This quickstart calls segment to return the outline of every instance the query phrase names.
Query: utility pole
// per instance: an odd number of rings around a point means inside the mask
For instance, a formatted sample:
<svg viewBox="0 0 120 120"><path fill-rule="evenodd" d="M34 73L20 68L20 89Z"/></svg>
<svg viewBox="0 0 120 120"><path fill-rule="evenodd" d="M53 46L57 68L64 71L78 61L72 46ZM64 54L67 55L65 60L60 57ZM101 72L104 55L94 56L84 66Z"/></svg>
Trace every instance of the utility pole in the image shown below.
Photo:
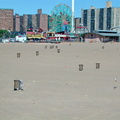
<svg viewBox="0 0 120 120"><path fill-rule="evenodd" d="M70 31L74 32L74 0L72 0L72 30Z"/></svg>

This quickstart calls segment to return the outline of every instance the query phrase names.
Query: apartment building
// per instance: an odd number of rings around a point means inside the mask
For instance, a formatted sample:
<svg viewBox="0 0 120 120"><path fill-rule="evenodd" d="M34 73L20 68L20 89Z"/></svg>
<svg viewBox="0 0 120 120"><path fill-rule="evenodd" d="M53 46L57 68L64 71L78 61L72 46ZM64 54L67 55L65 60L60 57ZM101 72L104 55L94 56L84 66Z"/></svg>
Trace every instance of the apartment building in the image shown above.
<svg viewBox="0 0 120 120"><path fill-rule="evenodd" d="M37 27L37 20L36 15L30 15L26 14L28 15L24 14L23 17L22 26L20 27L22 27L24 32L28 31L26 30L30 28L36 29Z"/></svg>
<svg viewBox="0 0 120 120"><path fill-rule="evenodd" d="M14 13L13 9L0 9L0 29L13 31L13 11Z"/></svg>
<svg viewBox="0 0 120 120"><path fill-rule="evenodd" d="M40 28L44 31L48 31L48 15L44 14L40 14L40 21L38 22L40 22L39 26L40 24L39 28Z"/></svg>
<svg viewBox="0 0 120 120"><path fill-rule="evenodd" d="M110 30L111 28L120 26L120 8L118 7L112 7L112 3L111 1L107 1L106 4L106 8L101 8L97 9L94 7L92 5L90 9L82 9L81 24L82 24L86 27L87 27L90 32L94 31L95 30Z"/></svg>
<svg viewBox="0 0 120 120"><path fill-rule="evenodd" d="M15 14L14 16L14 20L13 24L14 28L14 31L20 31L20 18L19 14Z"/></svg>
<svg viewBox="0 0 120 120"><path fill-rule="evenodd" d="M32 15L34 14L24 14L21 16L20 17L17 13L14 17L14 31L22 31L26 32L27 30L27 29L31 28L35 29L40 28L44 31L48 31L48 15L44 14L42 14L42 9L38 9L37 12L37 14Z"/></svg>
<svg viewBox="0 0 120 120"><path fill-rule="evenodd" d="M80 27L81 22L81 18L74 18L75 28L76 29L79 25Z"/></svg>

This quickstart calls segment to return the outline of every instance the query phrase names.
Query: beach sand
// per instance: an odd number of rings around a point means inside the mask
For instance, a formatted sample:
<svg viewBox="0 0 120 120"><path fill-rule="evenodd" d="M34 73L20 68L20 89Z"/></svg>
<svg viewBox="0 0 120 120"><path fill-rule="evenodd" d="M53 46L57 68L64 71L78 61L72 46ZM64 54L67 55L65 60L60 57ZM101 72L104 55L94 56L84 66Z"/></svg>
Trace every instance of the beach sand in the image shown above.
<svg viewBox="0 0 120 120"><path fill-rule="evenodd" d="M0 119L3 120L119 120L120 118L120 43L62 43L58 44L40 43L1 43L0 46ZM23 80L24 86L24 91L19 90L14 92L14 80ZM83 70L80 72L79 68L80 63L83 65ZM96 70L96 63L100 63L100 68ZM17 53L20 53L20 57L17 59ZM40 55L36 55L36 51L38 51ZM60 50L58 53L58 49Z"/></svg>

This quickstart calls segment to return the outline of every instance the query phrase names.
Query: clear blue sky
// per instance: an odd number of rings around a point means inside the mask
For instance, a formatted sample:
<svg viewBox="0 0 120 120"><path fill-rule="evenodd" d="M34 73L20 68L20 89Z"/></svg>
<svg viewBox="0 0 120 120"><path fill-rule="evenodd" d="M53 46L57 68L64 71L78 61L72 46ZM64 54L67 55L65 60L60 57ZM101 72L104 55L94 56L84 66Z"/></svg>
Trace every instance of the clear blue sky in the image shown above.
<svg viewBox="0 0 120 120"><path fill-rule="evenodd" d="M43 14L47 14L50 15L52 10L53 10L54 6L58 5L59 4L66 4L71 7L72 1L73 0L0 0L0 8L9 9L14 9L14 14L17 13L20 15L27 14L35 14L37 13L37 9L42 9L43 13ZM80 17L81 9L81 8L85 9L89 9L91 7L89 6L94 6L96 8L105 8L106 6L106 1L109 1L107 0L75 0L75 17ZM120 7L120 0L109 0L112 1L112 6L115 7Z"/></svg>

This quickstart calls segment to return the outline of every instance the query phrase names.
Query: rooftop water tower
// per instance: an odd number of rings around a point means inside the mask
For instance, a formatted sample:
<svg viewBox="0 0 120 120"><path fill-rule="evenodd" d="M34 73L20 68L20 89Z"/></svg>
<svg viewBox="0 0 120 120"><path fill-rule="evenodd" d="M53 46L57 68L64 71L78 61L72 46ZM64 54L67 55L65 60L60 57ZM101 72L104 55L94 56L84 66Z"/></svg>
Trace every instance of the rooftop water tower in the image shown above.
<svg viewBox="0 0 120 120"><path fill-rule="evenodd" d="M108 8L112 7L112 2L111 1L107 1L106 4L106 8Z"/></svg>

